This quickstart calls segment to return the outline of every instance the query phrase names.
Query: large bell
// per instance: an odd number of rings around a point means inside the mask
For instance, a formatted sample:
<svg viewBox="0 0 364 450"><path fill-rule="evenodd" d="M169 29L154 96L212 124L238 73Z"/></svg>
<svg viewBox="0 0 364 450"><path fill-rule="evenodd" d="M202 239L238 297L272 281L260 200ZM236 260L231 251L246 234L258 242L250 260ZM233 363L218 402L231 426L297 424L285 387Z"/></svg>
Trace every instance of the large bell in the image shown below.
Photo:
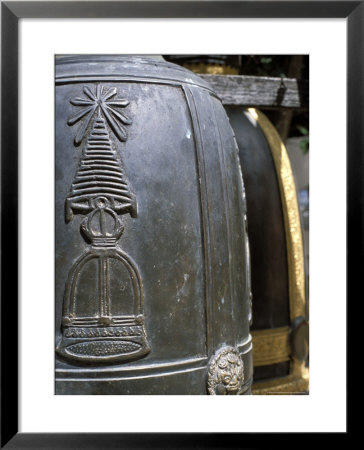
<svg viewBox="0 0 364 450"><path fill-rule="evenodd" d="M252 345L248 327L251 315L250 294L250 278L244 190L233 132L221 103L209 86L193 73L157 58L109 56L65 56L56 58L56 394L248 394L252 379Z"/></svg>
<svg viewBox="0 0 364 450"><path fill-rule="evenodd" d="M253 303L253 323L251 327L254 347L254 382L252 390L253 394L293 394L308 392L308 371L306 364L308 353L308 325L306 307L305 272L301 223L295 183L287 151L276 129L265 115L256 108L226 107L239 147L239 152L246 189L250 239Z"/></svg>

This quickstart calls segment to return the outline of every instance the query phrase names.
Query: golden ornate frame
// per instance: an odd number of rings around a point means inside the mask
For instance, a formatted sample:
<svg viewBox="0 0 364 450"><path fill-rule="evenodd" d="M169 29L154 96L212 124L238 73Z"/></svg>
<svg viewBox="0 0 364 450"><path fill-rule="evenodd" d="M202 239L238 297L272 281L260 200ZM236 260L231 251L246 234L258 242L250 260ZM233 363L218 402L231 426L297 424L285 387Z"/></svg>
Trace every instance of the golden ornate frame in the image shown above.
<svg viewBox="0 0 364 450"><path fill-rule="evenodd" d="M273 158L278 180L284 218L288 263L290 319L292 323L297 317L305 317L305 277L302 233L295 182L290 162L286 148L274 126L262 112L254 108L247 108L252 118L256 120L263 132L268 142ZM291 351L289 347L290 327L262 330L252 332L253 341L254 365L265 365L289 360ZM291 394L300 393L308 390L309 380L309 374L304 362L291 358L290 374L286 377L254 383L251 392L256 395L267 394ZM271 353L265 350L271 348Z"/></svg>

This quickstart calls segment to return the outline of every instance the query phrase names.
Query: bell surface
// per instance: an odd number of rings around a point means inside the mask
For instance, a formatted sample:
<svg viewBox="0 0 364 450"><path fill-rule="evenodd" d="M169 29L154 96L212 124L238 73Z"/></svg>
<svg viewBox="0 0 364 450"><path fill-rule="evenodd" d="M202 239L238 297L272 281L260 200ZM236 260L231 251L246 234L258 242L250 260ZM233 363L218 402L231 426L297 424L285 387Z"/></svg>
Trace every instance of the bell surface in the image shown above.
<svg viewBox="0 0 364 450"><path fill-rule="evenodd" d="M251 313L249 252L246 228L246 202L235 139L223 106L208 84L187 70L156 58L108 55L84 55L56 57L56 358L56 394L203 394L222 395L249 394L252 380L252 344L249 328Z"/></svg>

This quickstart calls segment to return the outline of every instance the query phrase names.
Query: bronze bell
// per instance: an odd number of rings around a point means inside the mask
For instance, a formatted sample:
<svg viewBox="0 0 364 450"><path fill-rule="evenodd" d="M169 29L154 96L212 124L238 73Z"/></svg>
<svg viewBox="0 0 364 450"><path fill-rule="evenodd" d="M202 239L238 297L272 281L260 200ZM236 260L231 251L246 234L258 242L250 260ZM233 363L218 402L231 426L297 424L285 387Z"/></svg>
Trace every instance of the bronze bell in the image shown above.
<svg viewBox="0 0 364 450"><path fill-rule="evenodd" d="M56 63L56 394L249 394L252 377L252 344L249 332L250 304L250 284L245 195L234 136L222 104L208 85L193 73L160 59L149 57L85 55L57 57Z"/></svg>

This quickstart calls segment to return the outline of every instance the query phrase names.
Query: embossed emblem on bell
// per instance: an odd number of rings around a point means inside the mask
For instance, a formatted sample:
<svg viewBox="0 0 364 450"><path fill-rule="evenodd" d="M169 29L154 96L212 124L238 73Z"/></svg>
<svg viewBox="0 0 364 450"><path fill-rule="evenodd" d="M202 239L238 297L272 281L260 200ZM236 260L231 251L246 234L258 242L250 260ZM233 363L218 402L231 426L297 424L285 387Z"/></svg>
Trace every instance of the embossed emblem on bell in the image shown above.
<svg viewBox="0 0 364 450"><path fill-rule="evenodd" d="M56 355L56 394L118 394L249 394L252 381L252 341L249 333L250 301L250 277L244 188L234 136L222 104L210 86L193 73L156 57L104 55L76 55L56 57ZM224 347L230 351L218 361L214 359Z"/></svg>
<svg viewBox="0 0 364 450"><path fill-rule="evenodd" d="M244 364L237 349L230 347L222 347L212 359L210 363L208 382L208 390L210 395L234 395L239 393L244 379Z"/></svg>
<svg viewBox="0 0 364 450"><path fill-rule="evenodd" d="M117 92L116 88L104 89L103 85L97 84L94 92L87 87L83 89L85 97L71 100L71 104L83 108L67 122L70 126L82 120L75 139L75 145L81 144L85 137L88 123L92 123L77 172L66 200L65 214L67 223L73 219L74 214L87 215L81 224L80 230L85 240L91 244L70 270L64 296L63 331L62 340L57 349L62 356L82 362L109 362L137 358L149 352L144 326L142 285L137 267L130 257L118 248L117 244L124 230L120 216L129 213L133 218L137 217L136 199L130 190L122 166L120 158L112 147L106 122L121 141L127 140L127 133L123 126L132 124L129 118L117 109L127 107L129 102L124 99L114 99ZM94 286L91 291L88 287L91 279Z"/></svg>

